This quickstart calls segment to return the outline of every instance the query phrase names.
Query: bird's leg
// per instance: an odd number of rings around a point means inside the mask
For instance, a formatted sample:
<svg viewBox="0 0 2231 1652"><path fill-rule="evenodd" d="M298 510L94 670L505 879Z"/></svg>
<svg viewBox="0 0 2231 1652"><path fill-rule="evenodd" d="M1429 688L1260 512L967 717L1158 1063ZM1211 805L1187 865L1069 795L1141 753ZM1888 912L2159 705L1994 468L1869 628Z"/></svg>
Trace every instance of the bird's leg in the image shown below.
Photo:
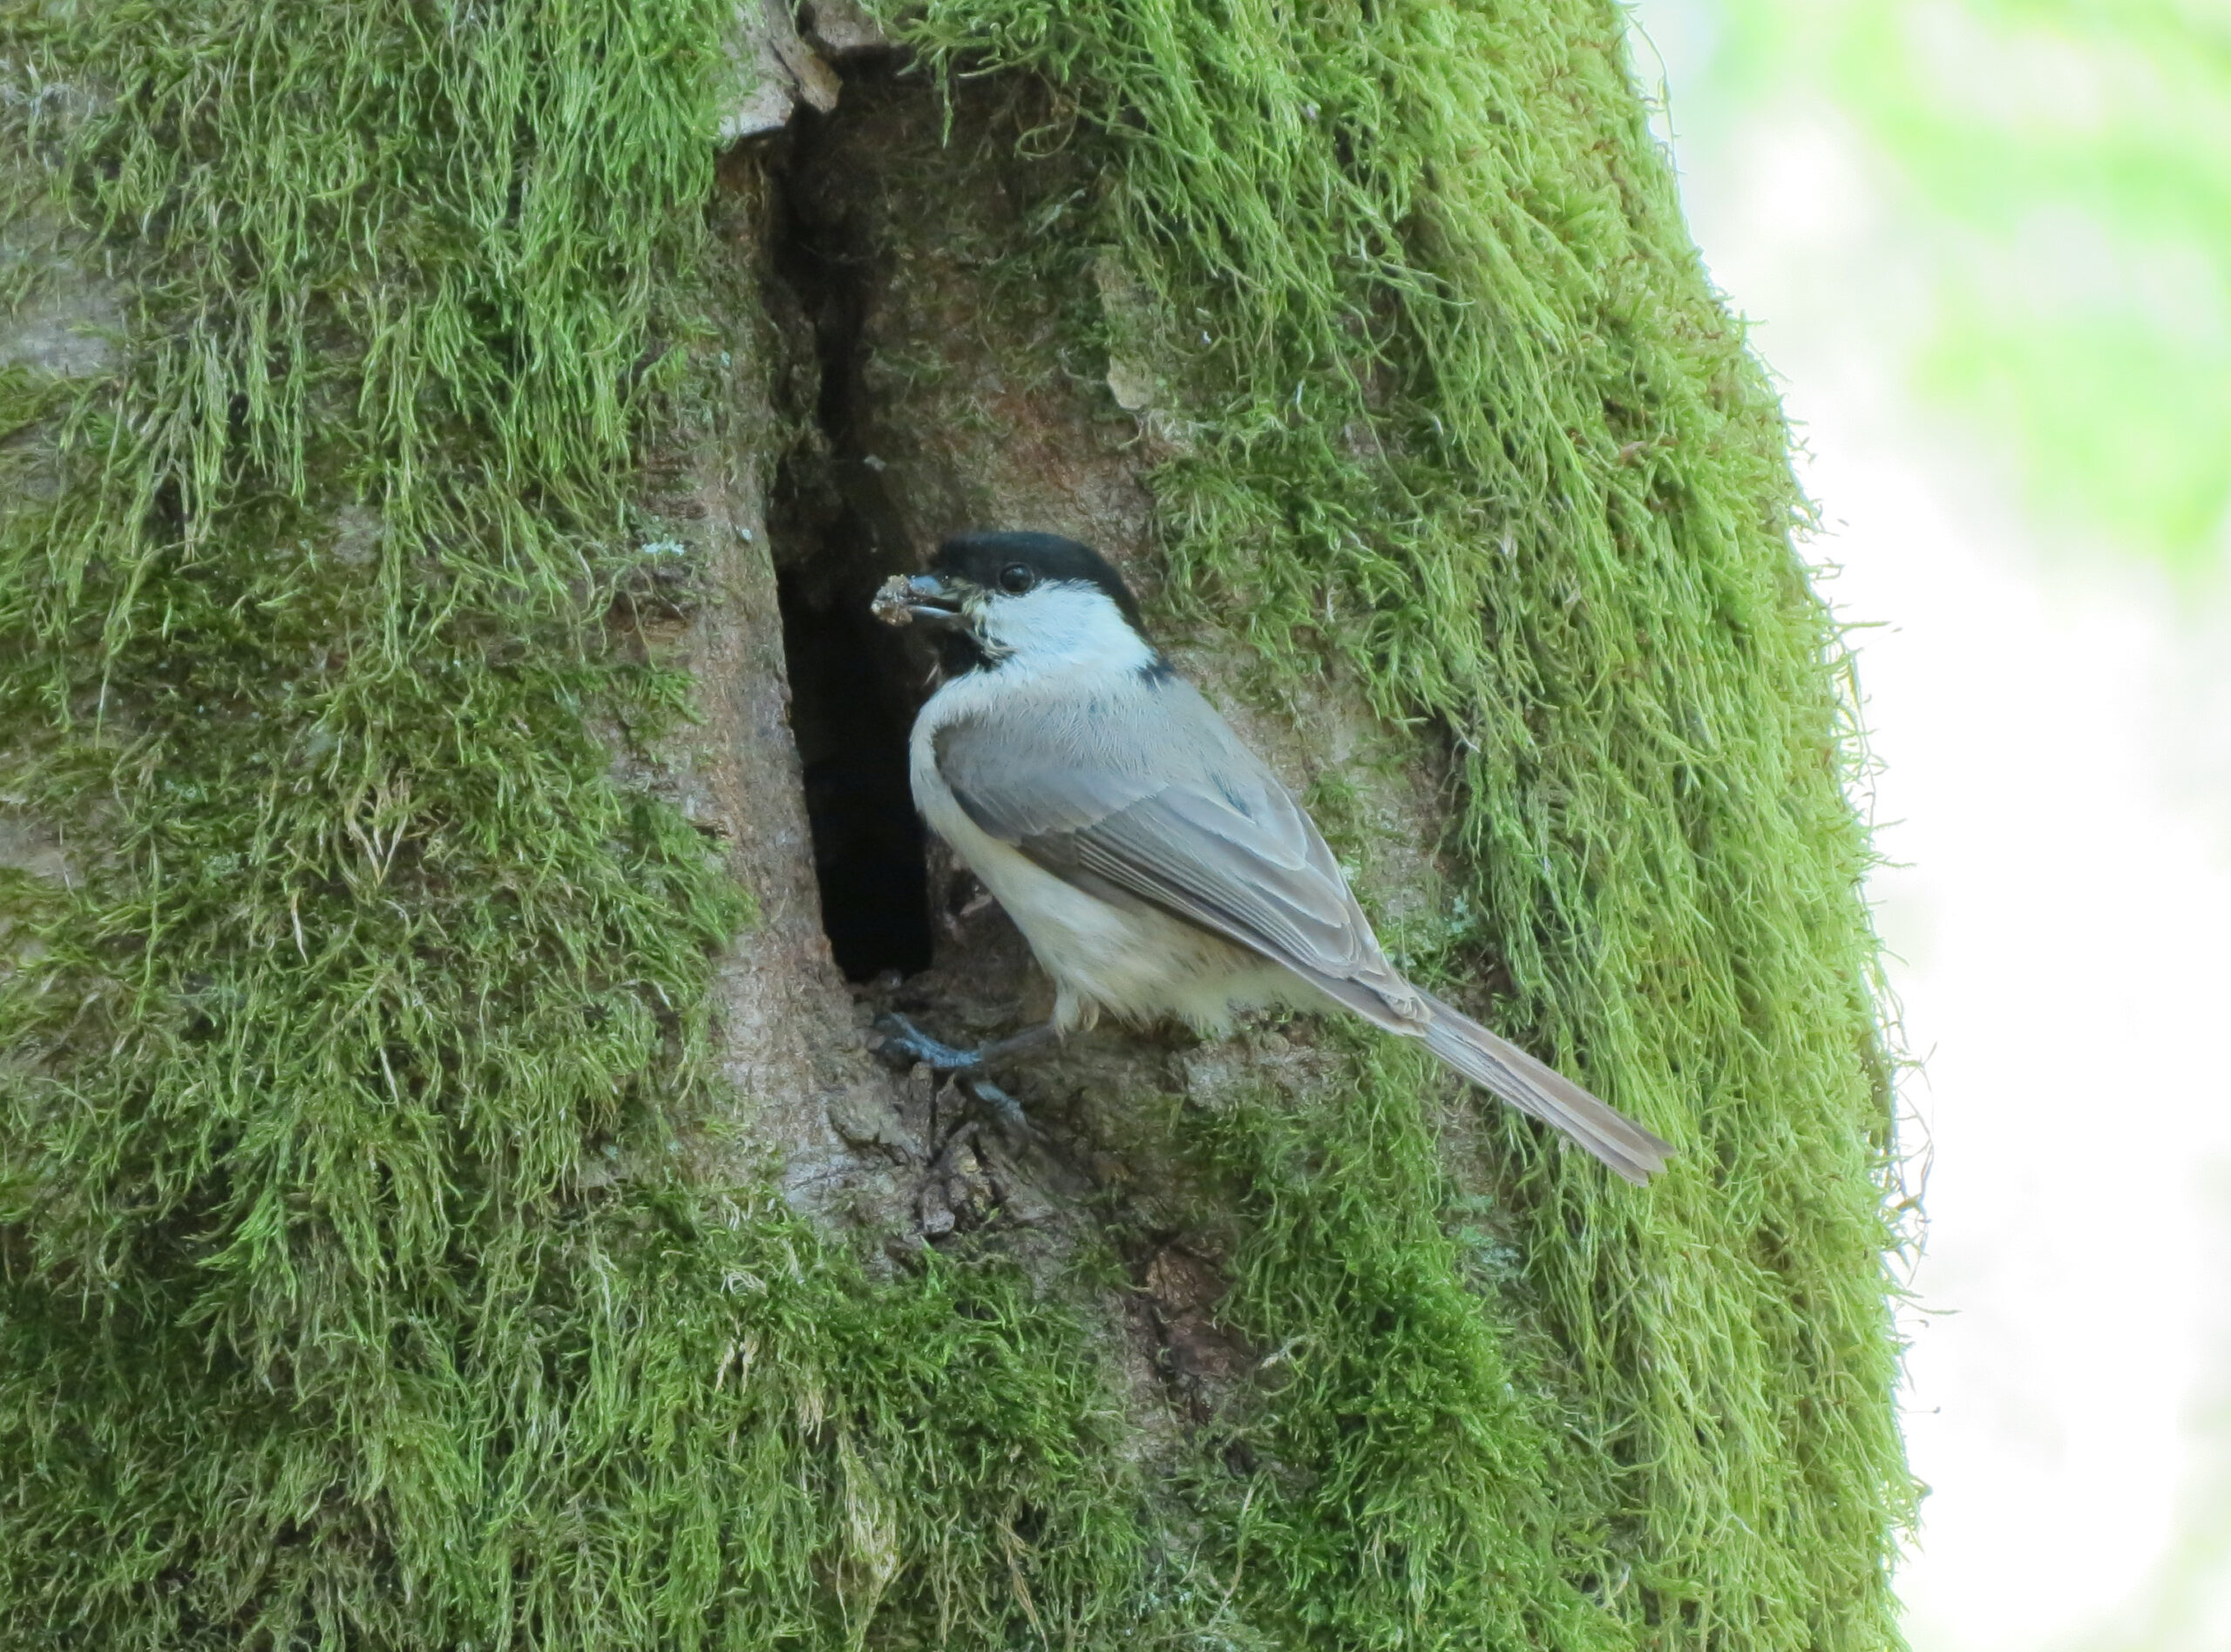
<svg viewBox="0 0 2231 1652"><path fill-rule="evenodd" d="M1050 1022L966 1051L932 1039L905 1018L894 1012L880 1016L873 1026L885 1039L877 1053L889 1065L903 1068L923 1063L939 1074L984 1070L1041 1046L1056 1037L1056 1030Z"/></svg>

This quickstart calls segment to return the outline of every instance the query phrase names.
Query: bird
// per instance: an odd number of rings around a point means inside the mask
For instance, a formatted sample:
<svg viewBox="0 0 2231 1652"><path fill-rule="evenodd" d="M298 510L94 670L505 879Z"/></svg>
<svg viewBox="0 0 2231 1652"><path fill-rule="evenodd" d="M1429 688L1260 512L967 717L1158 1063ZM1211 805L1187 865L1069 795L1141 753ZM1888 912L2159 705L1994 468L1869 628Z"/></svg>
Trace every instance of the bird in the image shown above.
<svg viewBox="0 0 2231 1652"><path fill-rule="evenodd" d="M1241 1011L1274 1007L1353 1013L1394 1035L1421 1041L1441 1061L1522 1112L1556 1127L1629 1181L1642 1185L1664 1167L1672 1147L1544 1063L1409 981L1390 963L1325 838L1300 802L1149 638L1136 597L1105 557L1075 540L1037 531L973 531L944 538L924 572L892 575L872 599L876 619L923 628L937 647L936 686L916 715L909 741L909 780L917 810L1011 917L1056 990L1047 1025L969 1052L940 1043L898 1016L885 1023L901 1055L948 1072L987 1066L1109 1015L1136 1026L1174 1017L1209 1037L1228 1033Z"/></svg>

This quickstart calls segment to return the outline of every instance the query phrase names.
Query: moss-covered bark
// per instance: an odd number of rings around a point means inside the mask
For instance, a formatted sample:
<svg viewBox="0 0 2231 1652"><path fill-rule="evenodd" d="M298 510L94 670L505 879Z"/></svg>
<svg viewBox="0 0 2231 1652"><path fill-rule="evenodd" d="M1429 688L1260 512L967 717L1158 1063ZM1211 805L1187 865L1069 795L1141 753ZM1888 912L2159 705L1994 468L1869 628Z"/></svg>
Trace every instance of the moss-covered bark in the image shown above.
<svg viewBox="0 0 2231 1652"><path fill-rule="evenodd" d="M837 105L715 157L743 51L724 6L601 0L511 7L91 0L18 8L0 23L11 315L0 336L0 911L1 1641L22 1646L1031 1644L1873 1648L1894 1644L1886 1561L1909 1500L1891 1411L1889 1122L1841 653L1789 543L1801 519L1777 406L1697 269L1604 3L1402 3L1293 12L1153 0L1086 9L932 0L850 68ZM1036 988L1012 931L932 862L932 968L847 992L822 939L813 870L849 818L825 764L907 712L907 660L882 636L824 658L874 579L945 529L989 523L1061 529L1108 547L1145 586L1177 652L1314 803L1407 960L1680 1144L1674 1171L1640 1192L1381 1042L1298 1020L1215 1046L1103 1031L1016 1080L1025 1117L872 1063L863 1007L897 999L953 1032L1016 1016Z"/></svg>

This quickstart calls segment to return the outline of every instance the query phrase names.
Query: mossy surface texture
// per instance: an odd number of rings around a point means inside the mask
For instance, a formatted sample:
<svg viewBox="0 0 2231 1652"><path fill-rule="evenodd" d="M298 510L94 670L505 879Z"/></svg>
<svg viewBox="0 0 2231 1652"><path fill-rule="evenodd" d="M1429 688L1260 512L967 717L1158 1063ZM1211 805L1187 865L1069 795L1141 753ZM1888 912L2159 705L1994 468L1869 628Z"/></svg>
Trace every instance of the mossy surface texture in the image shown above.
<svg viewBox="0 0 2231 1652"><path fill-rule="evenodd" d="M34 308L100 272L123 297L112 366L67 385L18 368L1 378L0 693L6 807L58 835L68 877L0 871L10 965L0 982L0 1641L12 1646L741 1647L913 1643L1868 1649L1893 1644L1888 1548L1910 1499L1891 1413L1888 1099L1837 639L1789 545L1801 515L1775 401L1705 287L1624 71L1617 9L1593 3L930 5L905 22L928 65L1035 74L1101 182L1048 221L1045 256L1122 275L1104 344L1157 364L1177 438L1155 473L1177 600L1236 614L1273 676L1343 656L1386 714L1455 751L1464 922L1402 942L1452 985L1502 968L1499 1021L1680 1146L1672 1173L1639 1193L1492 1111L1493 1195L1455 1195L1425 1104L1441 1080L1404 1053L1364 1046L1339 1107L1251 1106L1177 1127L1238 1225L1228 1321L1278 1357L1180 1486L1144 1483L1092 1329L991 1255L870 1278L752 1189L705 1189L660 1168L709 1114L709 960L749 913L683 822L616 781L600 730L656 731L688 686L610 643L607 619L641 559L638 479L648 446L706 440L702 253L723 5L600 0L507 6L182 1L15 9L4 24L14 301Z"/></svg>

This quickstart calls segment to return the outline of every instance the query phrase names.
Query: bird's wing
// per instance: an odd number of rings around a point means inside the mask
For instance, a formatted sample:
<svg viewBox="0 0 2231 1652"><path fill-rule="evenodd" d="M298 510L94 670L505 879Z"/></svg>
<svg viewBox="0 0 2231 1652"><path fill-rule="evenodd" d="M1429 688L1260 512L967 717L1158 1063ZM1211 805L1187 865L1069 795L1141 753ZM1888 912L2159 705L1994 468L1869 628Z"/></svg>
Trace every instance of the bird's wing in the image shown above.
<svg viewBox="0 0 2231 1652"><path fill-rule="evenodd" d="M934 747L939 773L973 822L1056 875L1085 886L1116 889L1279 962L1376 1022L1412 1030L1427 1013L1422 1000L1387 964L1324 837L1296 801L1197 691L1179 679L1167 677L1100 702L1075 718L1034 714L1027 708L979 714L941 729Z"/></svg>
<svg viewBox="0 0 2231 1652"><path fill-rule="evenodd" d="M1385 959L1331 852L1308 816L1197 693L1174 678L1085 704L1052 707L1014 701L946 725L933 741L939 775L975 825L1076 886L1143 901L1276 961L1380 1026L1423 1039L1438 1057L1505 1100L1565 1132L1630 1181L1645 1182L1672 1151L1668 1144L1515 1046L1406 983Z"/></svg>

